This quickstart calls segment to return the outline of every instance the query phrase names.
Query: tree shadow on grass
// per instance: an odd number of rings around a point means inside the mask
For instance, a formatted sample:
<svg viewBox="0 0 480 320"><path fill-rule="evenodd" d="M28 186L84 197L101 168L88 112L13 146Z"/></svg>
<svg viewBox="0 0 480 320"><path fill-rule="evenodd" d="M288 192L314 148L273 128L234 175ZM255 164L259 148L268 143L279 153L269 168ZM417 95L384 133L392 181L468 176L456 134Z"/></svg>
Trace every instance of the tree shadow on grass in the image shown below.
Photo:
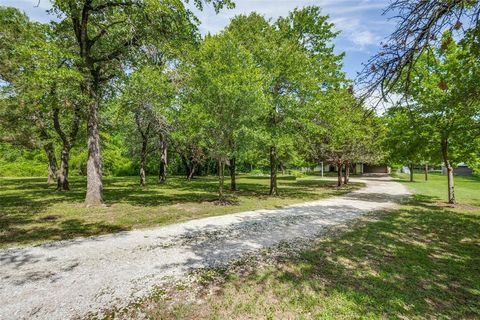
<svg viewBox="0 0 480 320"><path fill-rule="evenodd" d="M0 244L6 246L43 241L54 241L71 239L77 237L82 237L91 236L108 233L113 233L128 230L127 228L113 224L100 222L90 223L77 219L71 219L60 221L57 223L50 223L27 228L23 228L18 218L9 224L7 220L2 218L1 223Z"/></svg>
<svg viewBox="0 0 480 320"><path fill-rule="evenodd" d="M71 192L55 192L55 186L48 187L44 178L0 178L1 191L0 196L0 245L7 245L15 243L24 243L48 240L58 240L81 236L88 236L118 231L124 229L114 223L82 221L81 213L86 210L83 206L86 183L85 178L73 176L70 180ZM217 199L218 181L215 177L204 177L188 182L182 177L170 177L167 183L162 185L156 183L156 178L149 177L145 189L138 186L138 177L106 178L104 180L104 194L107 204L126 204L138 207L154 207L188 203L196 203L211 202ZM281 179L280 186L280 198L292 198L301 201L307 201L333 195L338 193L331 182L316 180L311 181L305 180ZM226 193L229 198L236 200L240 197L263 199L268 198L268 177L252 177L240 176L238 180L239 191ZM319 193L315 188L329 188L326 192ZM78 211L77 215L73 214Z"/></svg>
<svg viewBox="0 0 480 320"><path fill-rule="evenodd" d="M216 179L209 177L196 181L188 182L180 178L170 178L167 185L162 185L150 183L144 188L139 187L135 177L131 177L125 178L104 178L104 197L107 203L125 203L137 206L153 206L173 204L183 202L200 202L211 201L217 197L218 187ZM26 178L24 179L3 179L2 184L9 193L1 195L2 202L0 213L20 213L28 211L28 215L39 213L55 203L66 203L83 204L85 189L85 180L81 178L71 179L71 192L56 192L53 187L47 187L43 178ZM315 188L330 188L334 191L332 183L327 181L309 180L292 181L286 180L280 185L280 196L297 198L301 199L316 197ZM238 183L239 191L231 193L231 195L251 196L268 195L268 186L256 183L243 182L253 177L242 177ZM269 178L259 177L265 181Z"/></svg>
<svg viewBox="0 0 480 320"><path fill-rule="evenodd" d="M332 297L340 297L339 301L355 308L354 313L361 315L372 315L376 317L409 318L413 317L432 318L446 317L453 318L480 318L480 215L458 213L434 207L426 207L417 202L410 208L380 214L381 220L367 223L358 222L352 230L340 236L320 241L313 249L303 252L300 258L290 259L280 268L267 272L264 276L264 284L272 285L285 284L293 291L288 295L293 297L308 310L307 302L320 296L327 303L331 302ZM323 307L321 303L312 307L312 312Z"/></svg>
<svg viewBox="0 0 480 320"><path fill-rule="evenodd" d="M334 233L330 236L312 241L309 249L303 249L299 255L286 254L267 267L259 268L255 260L239 267L234 276L228 271L222 272L223 281L213 283L205 292L216 292L208 298L201 296L202 304L179 302L173 308L169 308L172 302L170 295L149 306L149 310L157 311L153 315L167 315L172 318L178 315L176 310L185 310L185 319L206 318L291 318L293 313L297 318L339 318L408 319L417 318L480 319L480 215L476 213L463 213L434 206L432 196L418 196L405 204L401 209L368 214L364 219L354 221L346 231ZM232 247L225 251L231 255L260 239L242 242L234 247L234 242L206 228L204 237L185 237L197 255L214 266L220 255L218 248ZM263 240L267 239L273 231L265 229ZM335 212L347 212L353 209L338 207ZM236 231L240 237L247 232L240 227ZM251 224L257 225L257 221L244 221L245 226ZM209 241L219 241L216 245L205 245ZM283 219L277 215L272 219Z"/></svg>

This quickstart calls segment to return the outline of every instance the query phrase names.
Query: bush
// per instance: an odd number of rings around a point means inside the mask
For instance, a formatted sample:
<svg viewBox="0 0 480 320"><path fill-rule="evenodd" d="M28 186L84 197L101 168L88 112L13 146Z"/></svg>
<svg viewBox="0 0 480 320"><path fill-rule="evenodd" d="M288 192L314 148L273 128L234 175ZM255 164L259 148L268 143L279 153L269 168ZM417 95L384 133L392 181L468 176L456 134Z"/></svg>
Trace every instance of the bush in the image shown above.
<svg viewBox="0 0 480 320"><path fill-rule="evenodd" d="M6 161L0 158L0 176L5 177L20 177L43 176L47 176L47 162L40 162L36 160L32 160L18 159L13 162Z"/></svg>
<svg viewBox="0 0 480 320"><path fill-rule="evenodd" d="M307 175L303 172L299 170L297 170L291 169L293 170L288 170L288 174L289 174L293 176L296 178L302 178L306 176Z"/></svg>
<svg viewBox="0 0 480 320"><path fill-rule="evenodd" d="M259 169L255 169L249 172L250 175L260 176L265 175L263 171Z"/></svg>

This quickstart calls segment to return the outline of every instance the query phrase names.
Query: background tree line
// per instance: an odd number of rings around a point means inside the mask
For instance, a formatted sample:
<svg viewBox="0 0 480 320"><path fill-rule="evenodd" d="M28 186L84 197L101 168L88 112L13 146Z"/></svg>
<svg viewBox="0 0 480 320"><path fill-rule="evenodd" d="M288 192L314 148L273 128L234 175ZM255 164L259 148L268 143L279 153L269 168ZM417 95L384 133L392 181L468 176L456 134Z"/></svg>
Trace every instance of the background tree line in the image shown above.
<svg viewBox="0 0 480 320"><path fill-rule="evenodd" d="M24 14L13 8L0 7L1 42L0 55L0 77L2 81L0 101L1 165L8 175L48 173L48 183L55 182L58 191L69 191L68 177L71 171L87 176L86 205L98 205L103 202L102 175L139 175L139 185L146 185L146 174L157 174L159 183L166 183L168 174L184 174L188 180L199 174L217 174L219 178L219 197L223 199L226 168L230 176L230 190L236 190L235 177L237 173L259 168L268 169L270 176L269 194L278 195L277 172L289 166L314 166L321 161L335 165L338 169L338 186L348 182L351 166L356 162L379 163L384 162L417 164L421 162L444 163L449 171L450 200L454 202L452 166L459 161L478 162L479 139L478 68L478 24L465 32L465 37L457 41L451 33L442 32L442 42L429 44L415 60L415 74L402 60L393 79L386 58L395 47L407 48L409 43L394 35L391 44L368 65L372 88L380 86L405 97L382 117L364 105L364 97L355 93L351 82L342 71L343 54L337 54L332 43L337 35L327 17L315 6L294 10L287 16L270 21L255 13L235 17L223 31L215 35L199 36L196 19L181 1L56 0L53 10L62 20L45 24L30 21ZM195 6L212 5L217 11L234 4L227 0L196 0ZM376 76L384 69L383 77Z"/></svg>

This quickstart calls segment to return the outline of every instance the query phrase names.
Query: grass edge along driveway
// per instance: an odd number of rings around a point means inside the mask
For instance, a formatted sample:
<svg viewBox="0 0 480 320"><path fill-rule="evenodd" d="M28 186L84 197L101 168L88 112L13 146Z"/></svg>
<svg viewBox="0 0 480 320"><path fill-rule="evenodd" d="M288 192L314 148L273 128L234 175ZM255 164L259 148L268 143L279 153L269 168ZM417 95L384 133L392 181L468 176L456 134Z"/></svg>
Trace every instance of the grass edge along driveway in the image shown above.
<svg viewBox="0 0 480 320"><path fill-rule="evenodd" d="M368 319L389 318L396 319L429 318L480 319L480 208L474 205L480 203L480 180L476 178L457 178L457 190L467 190L468 198L456 208L449 208L441 205L443 197L443 176L431 177L432 182L422 185L424 192L414 194L410 200L394 210L373 212L353 222L348 226L331 230L329 236L294 245L283 245L255 257L248 257L225 269L203 270L194 277L194 282L161 288L152 296L121 312L112 312L106 318L134 319L143 317L168 319L172 318L193 319L242 319L249 318L268 319L287 318L310 319ZM410 184L401 177L405 185Z"/></svg>

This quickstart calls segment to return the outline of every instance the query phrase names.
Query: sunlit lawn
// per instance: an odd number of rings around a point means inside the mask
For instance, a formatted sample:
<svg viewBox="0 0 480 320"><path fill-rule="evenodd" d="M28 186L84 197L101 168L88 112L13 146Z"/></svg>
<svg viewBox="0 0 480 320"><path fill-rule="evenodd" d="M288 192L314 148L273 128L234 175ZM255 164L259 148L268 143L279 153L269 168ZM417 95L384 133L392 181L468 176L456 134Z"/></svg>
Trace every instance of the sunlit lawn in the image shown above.
<svg viewBox="0 0 480 320"><path fill-rule="evenodd" d="M73 238L79 236L88 236L120 231L134 228L158 226L203 217L263 208L272 208L305 201L318 199L344 193L359 187L359 184L340 189L334 188L334 183L312 177L300 179L286 176L279 179L280 197L267 197L269 177L240 176L237 183L239 191L227 194L230 199L238 201L238 205L226 206L215 205L214 201L217 197L217 179L213 177L202 177L189 182L184 177L174 177L169 179L167 184L159 185L154 177L149 177L145 188L139 188L138 177L106 178L104 182L104 195L107 206L102 208L85 208L83 205L86 183L84 178L76 177L71 179L72 191L63 193L55 192L53 187L47 187L45 178L0 178L0 247L8 247L18 245Z"/></svg>
<svg viewBox="0 0 480 320"><path fill-rule="evenodd" d="M433 201L446 202L448 193L447 184L447 177L438 173L429 174L428 181L424 181L424 174L414 174L414 182L409 182L409 175L403 174L398 175L402 182L418 195L431 198ZM455 176L454 179L456 200L461 204L480 206L480 176L474 176L466 177L462 176Z"/></svg>
<svg viewBox="0 0 480 320"><path fill-rule="evenodd" d="M220 272L216 282L208 283L196 300L188 301L190 290L178 289L149 298L139 307L127 311L126 318L136 318L143 313L147 318L170 319L405 319L480 319L480 207L473 206L480 203L480 182L478 178L457 178L457 198L469 206L452 209L438 203L445 200L444 185L445 179L441 176L431 176L428 183L421 182L419 174L415 183L404 182L418 192L411 201L392 211L371 213L345 230L312 242L311 247L301 251L299 256L286 255L275 263L269 263L264 267L246 265L238 269Z"/></svg>

